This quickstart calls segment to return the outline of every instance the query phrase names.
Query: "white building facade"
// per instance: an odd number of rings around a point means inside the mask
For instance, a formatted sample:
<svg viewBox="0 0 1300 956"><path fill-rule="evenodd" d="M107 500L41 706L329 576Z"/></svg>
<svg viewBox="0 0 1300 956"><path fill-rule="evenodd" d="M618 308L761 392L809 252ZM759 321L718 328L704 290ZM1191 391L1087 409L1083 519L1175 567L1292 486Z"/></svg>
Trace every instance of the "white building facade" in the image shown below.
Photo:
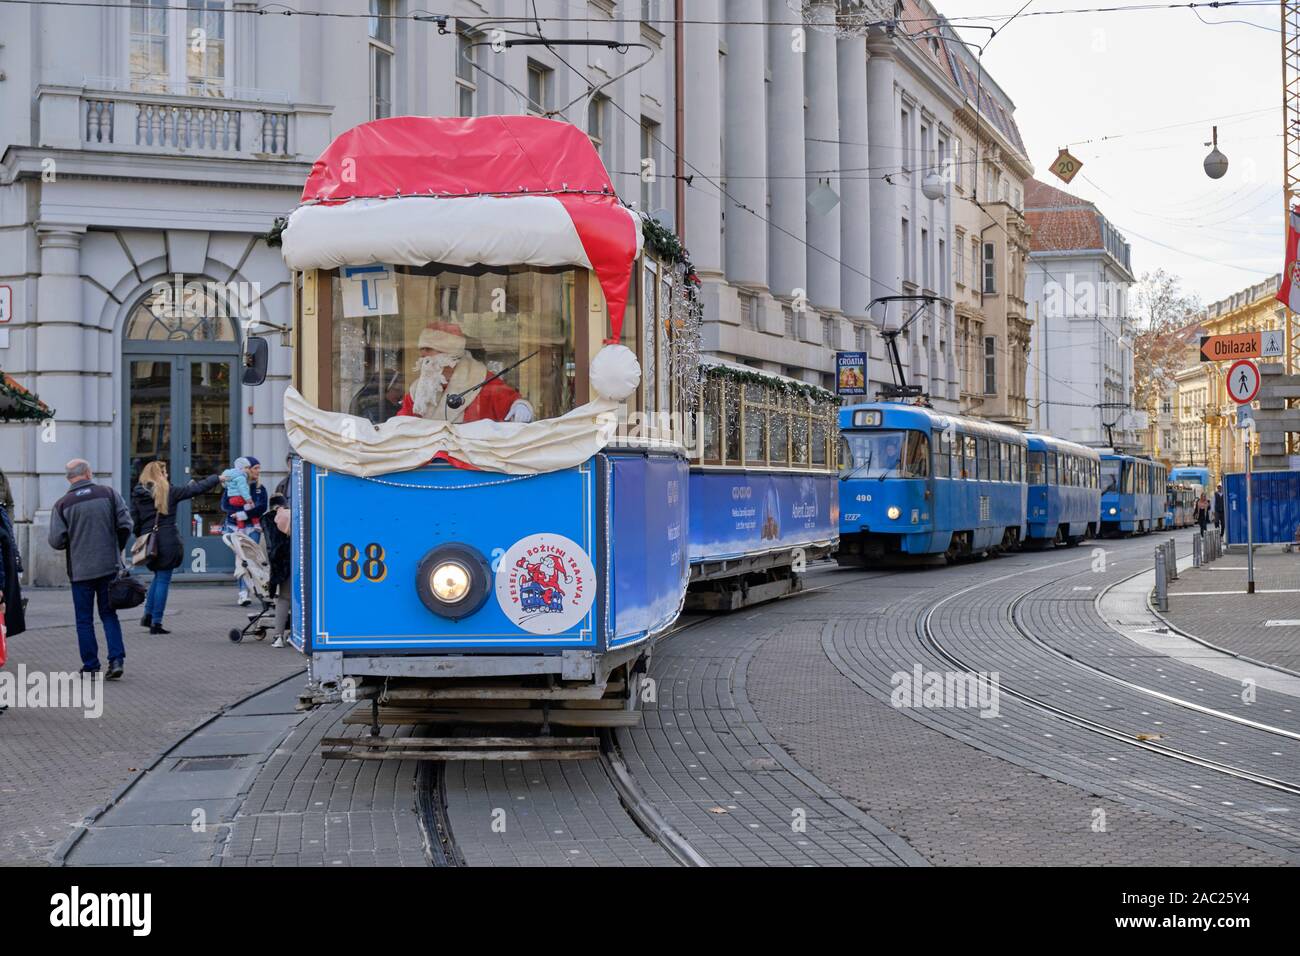
<svg viewBox="0 0 1300 956"><path fill-rule="evenodd" d="M1027 297L1033 322L1029 375L1033 429L1087 445L1141 452L1146 426L1146 411L1131 409L1134 382L1133 351L1134 324L1130 312L1131 288L1135 281L1128 242L1094 205L1047 184L1031 180L1026 187L1025 216L1033 235L1027 275Z"/></svg>
<svg viewBox="0 0 1300 956"><path fill-rule="evenodd" d="M640 184L640 159L672 146L673 41L652 23L616 22L614 2L580 4L596 22L564 25L567 35L647 43L655 58L588 105L587 83L544 47L492 50L492 35L457 36L506 7L454 0L446 26L407 17L418 8L401 0L372 0L370 7L347 0L321 0L316 9L349 17L263 16L242 0L194 0L187 9L155 0L125 0L99 9L42 5L6 7L0 102L0 284L11 288L13 316L0 330L0 366L56 409L54 425L0 425L0 465L12 485L19 535L33 584L65 581L63 558L45 545L50 508L65 491L64 462L84 456L101 480L127 495L145 461L169 460L174 481L219 471L240 454L259 457L271 485L283 474L287 446L280 403L290 370L290 350L271 333L271 378L255 390L239 386L240 357L252 320L283 326L291 317L291 277L264 234L297 203L312 162L334 136L359 123L383 116L547 112L577 100L562 116L590 131L625 198L670 208L671 184ZM186 507L179 517L189 560L180 573L219 573L232 559L215 533L220 517L215 494ZM571 47L559 54L581 73L599 80L614 77L631 62L608 47ZM540 16L573 16L574 4L538 0ZM467 50L522 97L459 59Z"/></svg>

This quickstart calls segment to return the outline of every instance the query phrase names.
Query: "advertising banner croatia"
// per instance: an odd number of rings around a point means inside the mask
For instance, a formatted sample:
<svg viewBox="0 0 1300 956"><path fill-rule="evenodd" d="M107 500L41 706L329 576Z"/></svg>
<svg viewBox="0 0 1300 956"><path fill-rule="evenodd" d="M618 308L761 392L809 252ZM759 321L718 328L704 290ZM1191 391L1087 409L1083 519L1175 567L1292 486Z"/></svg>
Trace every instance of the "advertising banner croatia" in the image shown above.
<svg viewBox="0 0 1300 956"><path fill-rule="evenodd" d="M836 390L839 395L857 396L866 395L866 352L836 352Z"/></svg>

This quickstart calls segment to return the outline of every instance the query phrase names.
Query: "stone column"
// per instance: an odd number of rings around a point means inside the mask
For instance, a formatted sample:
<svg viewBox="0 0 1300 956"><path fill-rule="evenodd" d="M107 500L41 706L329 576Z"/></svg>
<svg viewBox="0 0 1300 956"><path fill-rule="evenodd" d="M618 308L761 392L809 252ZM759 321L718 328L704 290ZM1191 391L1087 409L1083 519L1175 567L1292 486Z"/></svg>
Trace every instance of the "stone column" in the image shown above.
<svg viewBox="0 0 1300 956"><path fill-rule="evenodd" d="M48 547L50 508L67 489L63 466L74 457L95 458L95 448L88 448L87 419L111 415L111 409L91 409L87 401L92 392L85 379L85 371L96 371L99 358L86 350L80 255L86 226L38 223L36 228L40 251L40 275L37 283L35 392L57 413L52 432L43 427L34 434L34 469L38 475L28 556L28 580L35 585L55 585L67 583L64 556ZM113 463L92 461L101 474L111 475Z"/></svg>
<svg viewBox="0 0 1300 956"><path fill-rule="evenodd" d="M869 42L870 55L866 65L867 76L869 165L879 173L899 166L901 157L898 125L898 111L895 88L897 66L890 41L882 40ZM870 182L871 272L873 278L872 297L901 292L900 190L877 175ZM913 231L919 224L912 223Z"/></svg>
<svg viewBox="0 0 1300 956"><path fill-rule="evenodd" d="M685 225L685 241L698 271L703 277L718 277L722 275L721 230L722 201L717 187L706 181L705 176L717 183L721 178L721 86L719 46L719 27L714 23L691 23L685 38L686 140L683 144L688 176L695 174L695 182L687 189L687 217ZM692 0L690 18L705 21L721 21L719 0Z"/></svg>
<svg viewBox="0 0 1300 956"><path fill-rule="evenodd" d="M807 189L810 194L829 180L829 186L839 194L843 186L838 173L820 174L815 171L839 169L839 149L835 142L840 139L838 104L836 41L832 33L811 25L815 23L829 24L834 22L835 8L830 2L819 2L810 8L805 61L805 92L807 103L805 138L805 160L808 176ZM842 201L827 213L820 213L807 206L807 264L810 302L817 310L835 312L841 309L840 265L840 233L843 205Z"/></svg>
<svg viewBox="0 0 1300 956"><path fill-rule="evenodd" d="M870 173L864 170L870 166L867 89L867 52L864 38L839 40L837 47L838 73L838 108L840 125L839 168L845 171L840 178L841 212L841 305L846 316L866 318L866 304L874 297L885 293L866 278L871 274L870 211Z"/></svg>
<svg viewBox="0 0 1300 956"><path fill-rule="evenodd" d="M763 105L765 97L765 38L763 29L749 25L728 25L726 29L726 102L723 120L726 132L726 170L729 198L726 202L726 226L725 267L728 282L751 287L767 286L767 158L766 151L767 123ZM753 4L745 0L726 0L727 19L737 21L752 19Z"/></svg>
<svg viewBox="0 0 1300 956"><path fill-rule="evenodd" d="M768 0L768 18L781 24L768 27L770 81L767 106L767 136L768 190L771 200L768 231L769 265L768 286L776 297L795 298L799 289L807 296L806 225L807 219L804 149L804 62L808 30L784 0Z"/></svg>

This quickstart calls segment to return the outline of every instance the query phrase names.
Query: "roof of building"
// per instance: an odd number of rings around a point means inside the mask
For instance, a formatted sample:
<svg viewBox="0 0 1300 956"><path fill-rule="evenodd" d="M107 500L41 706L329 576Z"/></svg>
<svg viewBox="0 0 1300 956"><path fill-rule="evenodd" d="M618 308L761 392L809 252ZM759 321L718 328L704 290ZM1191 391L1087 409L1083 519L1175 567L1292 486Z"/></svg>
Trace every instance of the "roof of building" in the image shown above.
<svg viewBox="0 0 1300 956"><path fill-rule="evenodd" d="M1126 268L1130 268L1128 243L1093 203L1031 177L1025 184L1025 221L1032 234L1030 253L1090 251L1107 251Z"/></svg>

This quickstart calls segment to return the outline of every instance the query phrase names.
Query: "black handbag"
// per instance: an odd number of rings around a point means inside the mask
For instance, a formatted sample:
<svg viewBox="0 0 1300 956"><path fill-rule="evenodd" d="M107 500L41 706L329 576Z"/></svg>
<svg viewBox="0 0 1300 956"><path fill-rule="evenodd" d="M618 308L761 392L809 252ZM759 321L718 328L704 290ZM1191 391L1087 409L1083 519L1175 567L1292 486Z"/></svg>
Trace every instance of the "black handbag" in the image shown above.
<svg viewBox="0 0 1300 956"><path fill-rule="evenodd" d="M109 604L115 610L125 610L134 608L144 603L147 593L146 587L126 570L122 569L115 580L109 586Z"/></svg>

